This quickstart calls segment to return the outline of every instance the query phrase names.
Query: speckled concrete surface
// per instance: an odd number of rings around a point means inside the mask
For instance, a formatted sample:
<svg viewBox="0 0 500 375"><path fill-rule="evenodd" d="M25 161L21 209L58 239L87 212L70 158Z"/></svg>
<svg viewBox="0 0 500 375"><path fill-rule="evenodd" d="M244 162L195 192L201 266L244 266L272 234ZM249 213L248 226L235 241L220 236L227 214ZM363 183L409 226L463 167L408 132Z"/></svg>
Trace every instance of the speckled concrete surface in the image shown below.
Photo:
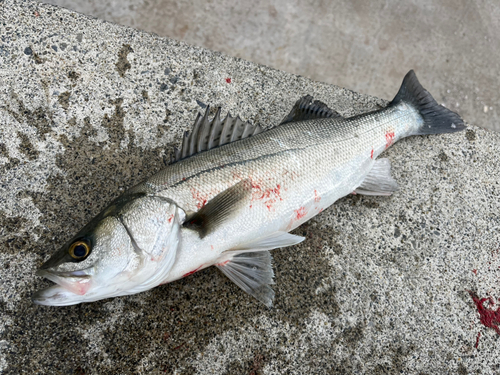
<svg viewBox="0 0 500 375"><path fill-rule="evenodd" d="M308 237L301 245L273 251L276 276L274 309L266 309L213 268L139 295L62 308L32 305L29 295L50 283L34 276L35 268L118 193L163 167L184 130L189 129L197 111L209 103L268 127L277 124L297 98L309 92L346 116L383 106L383 101L223 55L90 18L50 6L19 0L4 0L0 2L0 248L0 372L7 374L30 373L92 374L139 373L215 374L394 373L481 373L499 373L500 335L480 322L478 309L469 293L493 300L479 306L485 324L495 327L494 314L500 294L499 226L500 134L473 127L461 134L418 137L402 140L384 154L391 159L400 190L390 198L348 196L294 232Z"/></svg>
<svg viewBox="0 0 500 375"><path fill-rule="evenodd" d="M320 81L350 88L361 93L390 98L408 69L418 69L420 79L427 81L427 88L438 102L457 109L472 123L478 126L500 131L500 81L497 76L500 69L500 8L498 0L378 0L362 1L260 0L246 1L238 0L93 0L42 0L93 16L234 56Z"/></svg>

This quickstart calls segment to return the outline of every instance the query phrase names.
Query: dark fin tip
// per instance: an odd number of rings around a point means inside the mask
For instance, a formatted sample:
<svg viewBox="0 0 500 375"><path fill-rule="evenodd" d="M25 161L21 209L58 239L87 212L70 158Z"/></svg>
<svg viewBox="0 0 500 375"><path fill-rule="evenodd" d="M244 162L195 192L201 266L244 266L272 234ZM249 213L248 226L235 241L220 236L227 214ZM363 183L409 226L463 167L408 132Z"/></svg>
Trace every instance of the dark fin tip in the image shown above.
<svg viewBox="0 0 500 375"><path fill-rule="evenodd" d="M395 106L402 102L408 103L418 110L424 121L423 125L419 131L414 134L420 135L427 134L452 133L466 129L464 122L458 114L438 104L429 92L422 87L417 78L413 70L410 70L405 77L399 91L389 106Z"/></svg>
<svg viewBox="0 0 500 375"><path fill-rule="evenodd" d="M313 101L313 97L310 95L306 95L298 100L295 104L290 112L282 121L279 125L291 122L296 122L314 119L327 118L338 117L342 117L337 112L331 109L324 103L318 100Z"/></svg>

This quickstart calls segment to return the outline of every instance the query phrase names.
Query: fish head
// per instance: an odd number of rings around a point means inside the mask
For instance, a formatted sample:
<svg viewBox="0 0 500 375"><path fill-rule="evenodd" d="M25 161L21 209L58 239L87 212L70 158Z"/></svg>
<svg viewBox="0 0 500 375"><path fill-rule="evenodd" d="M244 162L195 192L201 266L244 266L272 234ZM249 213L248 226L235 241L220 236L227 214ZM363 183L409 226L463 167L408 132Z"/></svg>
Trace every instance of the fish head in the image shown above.
<svg viewBox="0 0 500 375"><path fill-rule="evenodd" d="M36 292L32 298L35 303L45 305L70 305L123 295L138 293L158 285L165 279L175 260L175 255L180 239L181 212L173 202L153 197L140 196L111 204L41 266L37 273L57 284L46 289Z"/></svg>

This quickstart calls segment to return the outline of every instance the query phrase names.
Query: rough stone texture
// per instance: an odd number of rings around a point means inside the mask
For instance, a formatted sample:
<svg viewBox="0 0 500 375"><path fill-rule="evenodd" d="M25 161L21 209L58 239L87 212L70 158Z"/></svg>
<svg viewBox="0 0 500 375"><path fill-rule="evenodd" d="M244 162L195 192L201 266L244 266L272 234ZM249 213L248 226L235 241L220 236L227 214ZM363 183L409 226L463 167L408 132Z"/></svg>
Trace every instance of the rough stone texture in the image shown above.
<svg viewBox="0 0 500 375"><path fill-rule="evenodd" d="M500 134L473 127L460 134L417 137L402 140L384 154L392 161L394 177L402 188L390 198L348 196L294 232L308 238L301 245L273 251L276 276L274 309L266 309L213 268L142 294L68 307L45 307L31 304L30 294L51 283L34 276L35 268L120 192L163 167L184 130L189 129L197 111L209 103L268 127L278 124L297 98L309 92L346 116L383 106L384 101L234 58L87 17L66 10L28 1L4 0L0 2L0 280L0 372L7 374L30 373L92 374L139 373L216 374L393 373L478 373L491 374L500 372L499 334L480 323L477 307L468 293L493 299L479 307L495 311L500 295L499 225Z"/></svg>
<svg viewBox="0 0 500 375"><path fill-rule="evenodd" d="M261 0L245 1L223 0L103 0L44 0L76 11L178 40L321 81L349 88L359 92L385 98L391 98L403 75L410 69L417 69L421 78L438 102L457 109L471 122L479 126L500 131L500 81L497 76L500 69L500 7L497 0L417 0L405 1L393 0L347 1Z"/></svg>

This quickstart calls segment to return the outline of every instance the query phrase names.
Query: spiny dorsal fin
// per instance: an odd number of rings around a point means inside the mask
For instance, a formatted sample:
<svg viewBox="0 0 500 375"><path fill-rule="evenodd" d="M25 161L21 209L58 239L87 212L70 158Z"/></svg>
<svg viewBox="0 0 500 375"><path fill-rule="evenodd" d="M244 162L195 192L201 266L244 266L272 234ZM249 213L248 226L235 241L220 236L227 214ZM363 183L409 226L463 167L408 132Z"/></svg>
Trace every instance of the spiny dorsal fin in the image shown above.
<svg viewBox="0 0 500 375"><path fill-rule="evenodd" d="M264 130L258 125L253 125L240 119L239 116L233 117L229 114L221 121L220 116L221 108L219 107L213 119L209 121L209 114L210 108L208 105L203 117L199 112L194 123L193 129L190 134L187 130L184 134L181 149L174 148L174 154L171 159L172 163L188 157L200 152L209 150L223 145L229 143L255 135Z"/></svg>
<svg viewBox="0 0 500 375"><path fill-rule="evenodd" d="M302 121L307 120L323 118L327 118L342 117L339 113L331 109L324 103L318 100L312 101L314 97L307 95L297 101L292 109L288 115L284 118L280 124L285 124L285 123Z"/></svg>

